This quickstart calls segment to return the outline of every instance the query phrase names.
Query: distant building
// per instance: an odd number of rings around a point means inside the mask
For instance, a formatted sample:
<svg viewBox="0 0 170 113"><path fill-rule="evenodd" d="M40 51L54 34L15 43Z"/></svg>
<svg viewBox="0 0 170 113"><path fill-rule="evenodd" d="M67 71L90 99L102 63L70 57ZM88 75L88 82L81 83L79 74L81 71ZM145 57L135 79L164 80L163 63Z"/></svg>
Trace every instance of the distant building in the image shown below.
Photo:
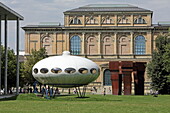
<svg viewBox="0 0 170 113"><path fill-rule="evenodd" d="M76 55L88 58L94 61L99 65L101 70L101 74L95 82L102 86L111 86L110 75L111 75L108 66L109 61L127 61L142 62L146 62L150 61L152 57L152 53L155 48L155 39L158 35L163 34L167 34L170 26L170 23L161 22L156 25L152 25L152 19L153 11L126 4L94 4L92 5L88 5L81 7L69 10L64 12L64 25L60 25L59 23L42 23L39 25L29 25L22 27L25 31L25 54L29 55L32 49L38 50L43 47L45 47L48 55L61 55L63 51L70 51L72 55ZM149 81L149 80L145 73L145 87ZM132 76L133 79L133 73Z"/></svg>

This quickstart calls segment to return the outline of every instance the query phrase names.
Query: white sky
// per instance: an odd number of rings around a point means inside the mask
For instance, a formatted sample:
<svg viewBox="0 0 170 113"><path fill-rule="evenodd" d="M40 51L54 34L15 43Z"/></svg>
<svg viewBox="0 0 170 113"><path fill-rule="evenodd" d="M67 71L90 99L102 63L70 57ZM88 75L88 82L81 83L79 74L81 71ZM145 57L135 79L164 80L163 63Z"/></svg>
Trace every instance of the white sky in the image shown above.
<svg viewBox="0 0 170 113"><path fill-rule="evenodd" d="M25 25L30 25L39 24L39 22L60 22L62 25L64 20L63 17L64 17L63 12L67 10L73 9L79 7L90 4L128 4L136 6L147 9L153 11L153 23L155 24L159 21L170 21L170 0L0 0L2 3L9 7L13 10L17 12L24 17L24 21L20 21L20 27L27 26ZM8 40L8 45L11 49L15 49L16 44L15 46L16 41L15 38L16 34L14 30L16 26L16 22L9 22L8 27L9 25ZM24 32L21 28L20 33L20 49L23 50L24 48ZM4 43L3 40L4 36L2 33L2 44Z"/></svg>

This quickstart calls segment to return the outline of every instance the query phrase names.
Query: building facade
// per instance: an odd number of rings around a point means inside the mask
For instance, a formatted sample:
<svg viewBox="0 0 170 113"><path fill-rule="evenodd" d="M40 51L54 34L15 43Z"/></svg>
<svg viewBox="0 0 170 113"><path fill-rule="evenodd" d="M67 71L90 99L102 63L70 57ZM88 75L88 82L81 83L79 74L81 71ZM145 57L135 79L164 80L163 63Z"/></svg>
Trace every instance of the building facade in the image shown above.
<svg viewBox="0 0 170 113"><path fill-rule="evenodd" d="M64 25L53 23L42 23L39 25L29 25L22 27L25 31L25 51L26 55L30 54L32 49L38 50L43 47L45 47L48 55L61 55L63 51L70 51L72 55L76 55L88 58L92 60L97 63L100 67L101 73L99 77L95 82L101 86L107 86L111 85L110 76L109 65L108 67L109 61L125 61L142 62L146 62L150 61L152 57L152 53L155 48L155 43L154 41L158 35L168 33L169 25L163 24L152 25L152 19L153 11L126 4L95 4L91 5L88 5L70 10L64 12ZM149 80L145 73L145 80L146 86ZM132 74L132 83L133 81L133 72Z"/></svg>

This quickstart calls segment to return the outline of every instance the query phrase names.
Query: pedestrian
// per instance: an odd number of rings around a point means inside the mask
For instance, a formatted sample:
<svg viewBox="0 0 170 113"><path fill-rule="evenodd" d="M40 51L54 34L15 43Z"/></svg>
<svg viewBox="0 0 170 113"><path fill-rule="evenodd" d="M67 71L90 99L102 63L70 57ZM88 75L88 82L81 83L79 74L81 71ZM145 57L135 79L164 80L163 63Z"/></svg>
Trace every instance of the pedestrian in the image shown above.
<svg viewBox="0 0 170 113"><path fill-rule="evenodd" d="M33 90L30 86L30 93L32 93L32 89Z"/></svg>
<svg viewBox="0 0 170 113"><path fill-rule="evenodd" d="M104 88L103 94L105 97L106 93L106 88Z"/></svg>

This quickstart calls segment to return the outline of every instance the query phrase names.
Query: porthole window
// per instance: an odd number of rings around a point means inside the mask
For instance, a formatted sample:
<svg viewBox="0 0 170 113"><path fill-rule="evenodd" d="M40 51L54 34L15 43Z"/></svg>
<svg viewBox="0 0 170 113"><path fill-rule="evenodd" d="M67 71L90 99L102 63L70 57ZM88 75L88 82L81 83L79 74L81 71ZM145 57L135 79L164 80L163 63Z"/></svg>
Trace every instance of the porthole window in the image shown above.
<svg viewBox="0 0 170 113"><path fill-rule="evenodd" d="M47 68L42 68L40 71L40 72L45 74L46 72L47 74L48 70Z"/></svg>
<svg viewBox="0 0 170 113"><path fill-rule="evenodd" d="M36 75L38 73L38 69L36 68L33 70Z"/></svg>
<svg viewBox="0 0 170 113"><path fill-rule="evenodd" d="M98 71L94 68L93 67L90 71L92 74L96 74L97 72Z"/></svg>
<svg viewBox="0 0 170 113"><path fill-rule="evenodd" d="M65 72L70 74L75 72L77 71L73 68L67 68L66 67Z"/></svg>
<svg viewBox="0 0 170 113"><path fill-rule="evenodd" d="M82 74L84 74L88 73L88 69L84 68L80 68L78 71Z"/></svg>
<svg viewBox="0 0 170 113"><path fill-rule="evenodd" d="M57 74L62 72L63 71L59 68L52 68L51 71L52 73L56 73Z"/></svg>

